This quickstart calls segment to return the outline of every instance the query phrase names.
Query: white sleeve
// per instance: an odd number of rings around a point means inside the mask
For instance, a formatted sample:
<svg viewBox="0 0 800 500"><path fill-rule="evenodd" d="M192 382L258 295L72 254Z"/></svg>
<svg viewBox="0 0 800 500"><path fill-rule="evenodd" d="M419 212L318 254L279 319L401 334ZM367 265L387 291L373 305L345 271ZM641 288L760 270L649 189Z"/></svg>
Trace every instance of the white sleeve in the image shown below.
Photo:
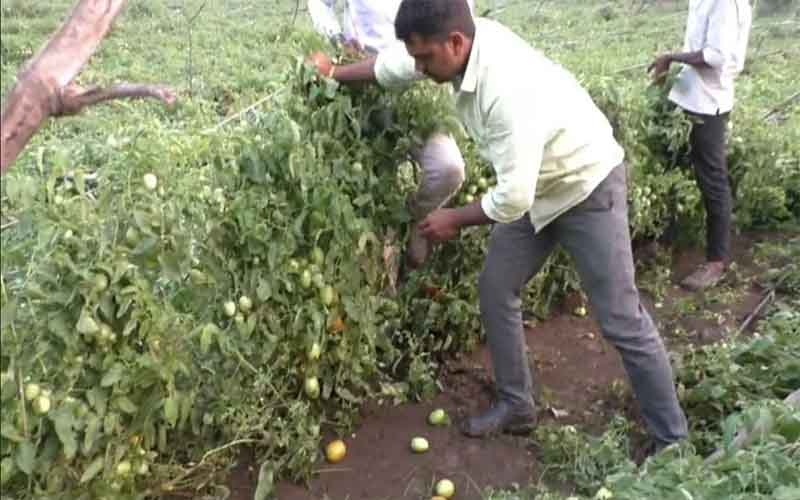
<svg viewBox="0 0 800 500"><path fill-rule="evenodd" d="M315 30L322 35L331 38L342 33L342 29L336 17L335 8L336 0L308 0L307 5L310 17Z"/></svg>
<svg viewBox="0 0 800 500"><path fill-rule="evenodd" d="M383 87L388 88L404 88L417 81L424 79L424 75L416 71L416 66L415 61L407 52L405 45L402 41L397 41L378 53L376 58L374 70L377 82Z"/></svg>
<svg viewBox="0 0 800 500"><path fill-rule="evenodd" d="M734 57L737 48L738 26L738 16L736 3L729 0L717 0L710 14L704 47L702 48L703 59L710 67L721 68Z"/></svg>
<svg viewBox="0 0 800 500"><path fill-rule="evenodd" d="M487 118L487 131L485 155L492 165L497 175L497 185L481 198L481 206L485 214L491 219L500 223L509 223L515 221L531 209L535 198L536 188L548 134L544 128L540 118L536 118L534 99L513 85L505 85L504 92L499 93L490 107L491 111Z"/></svg>

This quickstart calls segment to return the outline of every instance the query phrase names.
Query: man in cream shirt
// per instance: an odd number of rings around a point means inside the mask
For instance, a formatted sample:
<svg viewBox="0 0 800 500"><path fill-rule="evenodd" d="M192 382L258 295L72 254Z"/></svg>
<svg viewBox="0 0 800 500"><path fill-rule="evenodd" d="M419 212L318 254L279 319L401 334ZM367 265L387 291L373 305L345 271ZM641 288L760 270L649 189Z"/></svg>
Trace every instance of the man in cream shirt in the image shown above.
<svg viewBox="0 0 800 500"><path fill-rule="evenodd" d="M465 207L436 209L419 225L423 234L435 242L458 238L460 228L472 225L494 224L484 268L479 283L481 319L487 334L497 389L497 402L486 412L466 419L461 428L465 434L477 437L504 431L528 431L536 423L531 376L524 339L520 295L526 284L537 273L558 243L572 255L604 337L615 346L620 354L657 450L687 437L687 422L677 399L666 351L651 317L642 306L635 283L627 216L625 154L614 138L610 124L575 78L500 24L486 19L473 19L464 0L402 0L395 23L396 34L415 61L414 67L388 50L380 53L374 65L374 75L385 86L410 82L420 72L439 83L452 83L459 117L497 173L498 185L479 201Z"/></svg>
<svg viewBox="0 0 800 500"><path fill-rule="evenodd" d="M343 30L336 19L335 8L336 0L308 0L308 7L316 30L322 34L364 51L366 55L364 60L354 65L335 67L328 56L320 53L311 55L321 74L345 83L376 80L373 69L376 58L386 50L396 55L398 46L405 61L413 68L413 61L404 51L403 45L394 36L394 21L400 0L347 0L344 11ZM418 222L432 211L444 205L457 193L464 180L464 160L453 137L443 133L433 133L414 154L414 159L420 166L422 175L419 188L410 201L409 206L412 217ZM431 242L421 235L418 224L414 224L408 243L405 262L411 269L423 265L431 250ZM419 80L425 76L413 72L409 80Z"/></svg>
<svg viewBox="0 0 800 500"><path fill-rule="evenodd" d="M752 20L752 11L748 0L690 0L687 26L684 45L686 52L661 55L650 67L657 82L662 83L673 61L684 65L669 95L669 99L685 111L693 123L690 135L691 159L706 209L707 227L707 261L681 283L687 288L696 290L712 287L722 278L730 256L730 243L732 200L726 158L726 127L729 115L734 105L734 79L743 70Z"/></svg>

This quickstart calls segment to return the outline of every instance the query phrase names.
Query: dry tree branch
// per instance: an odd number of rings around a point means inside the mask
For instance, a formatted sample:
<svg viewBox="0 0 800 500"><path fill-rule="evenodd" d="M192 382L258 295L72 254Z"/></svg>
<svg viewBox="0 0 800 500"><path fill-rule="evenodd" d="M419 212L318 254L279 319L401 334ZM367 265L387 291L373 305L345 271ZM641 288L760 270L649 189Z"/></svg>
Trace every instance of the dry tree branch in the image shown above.
<svg viewBox="0 0 800 500"><path fill-rule="evenodd" d="M80 0L67 20L20 72L16 83L10 92L0 115L0 173L5 173L37 131L41 128L48 118L74 114L91 105L112 99L154 97L169 105L175 102L175 94L163 87L151 87L144 85L120 85L106 90L84 89L72 83L111 29L114 20L125 5L125 0Z"/></svg>
<svg viewBox="0 0 800 500"><path fill-rule="evenodd" d="M94 86L89 88L84 88L72 83L57 93L57 97L60 101L57 109L51 115L55 117L73 115L78 113L87 107L111 100L126 98L130 99L147 98L159 99L167 106L175 105L176 97L172 90L163 86L157 86L123 83L105 89Z"/></svg>

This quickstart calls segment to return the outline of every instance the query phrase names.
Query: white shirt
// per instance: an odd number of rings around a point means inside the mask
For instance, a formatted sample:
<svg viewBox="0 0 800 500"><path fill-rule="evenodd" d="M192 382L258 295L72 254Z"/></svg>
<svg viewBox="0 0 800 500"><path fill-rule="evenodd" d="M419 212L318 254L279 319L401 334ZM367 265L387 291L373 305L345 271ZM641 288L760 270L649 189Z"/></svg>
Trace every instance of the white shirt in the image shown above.
<svg viewBox="0 0 800 500"><path fill-rule="evenodd" d="M624 151L614 138L611 125L573 75L546 57L504 26L491 20L478 18L472 48L463 79L453 85L456 108L461 121L497 174L497 185L480 200L487 217L499 223L513 222L527 212L534 227L539 231L560 215L587 198L592 192L624 158ZM375 70L379 83L388 87L405 85L417 78L412 64L394 47L377 55Z"/></svg>
<svg viewBox="0 0 800 500"><path fill-rule="evenodd" d="M396 41L394 22L401 0L347 0L343 23L343 33L346 39L357 41L362 47L380 51L390 44ZM331 16L335 19L334 9L337 0L321 0L328 9Z"/></svg>
<svg viewBox="0 0 800 500"><path fill-rule="evenodd" d="M703 114L714 115L731 111L734 104L734 78L743 70L752 20L752 10L748 0L690 0L684 50L688 52L702 51L704 60L709 67L699 68L688 65L684 66L669 95L669 99L685 110Z"/></svg>
<svg viewBox="0 0 800 500"><path fill-rule="evenodd" d="M338 0L308 0L308 7L316 30L328 37L342 33L346 39L358 42L362 47L379 52L397 42L395 34L394 22L402 0L346 0L346 5L343 22L344 30L336 19L335 7ZM468 4L472 10L474 0L468 0Z"/></svg>

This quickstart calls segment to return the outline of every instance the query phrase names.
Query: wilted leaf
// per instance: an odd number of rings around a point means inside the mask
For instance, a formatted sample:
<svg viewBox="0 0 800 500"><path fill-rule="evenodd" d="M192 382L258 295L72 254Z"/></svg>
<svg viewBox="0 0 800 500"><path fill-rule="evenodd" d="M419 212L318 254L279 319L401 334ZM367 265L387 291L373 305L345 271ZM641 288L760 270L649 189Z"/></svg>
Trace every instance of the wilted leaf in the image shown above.
<svg viewBox="0 0 800 500"><path fill-rule="evenodd" d="M95 477L103 470L104 465L104 461L103 457L98 457L86 468L80 480L81 483L85 483L92 480Z"/></svg>

